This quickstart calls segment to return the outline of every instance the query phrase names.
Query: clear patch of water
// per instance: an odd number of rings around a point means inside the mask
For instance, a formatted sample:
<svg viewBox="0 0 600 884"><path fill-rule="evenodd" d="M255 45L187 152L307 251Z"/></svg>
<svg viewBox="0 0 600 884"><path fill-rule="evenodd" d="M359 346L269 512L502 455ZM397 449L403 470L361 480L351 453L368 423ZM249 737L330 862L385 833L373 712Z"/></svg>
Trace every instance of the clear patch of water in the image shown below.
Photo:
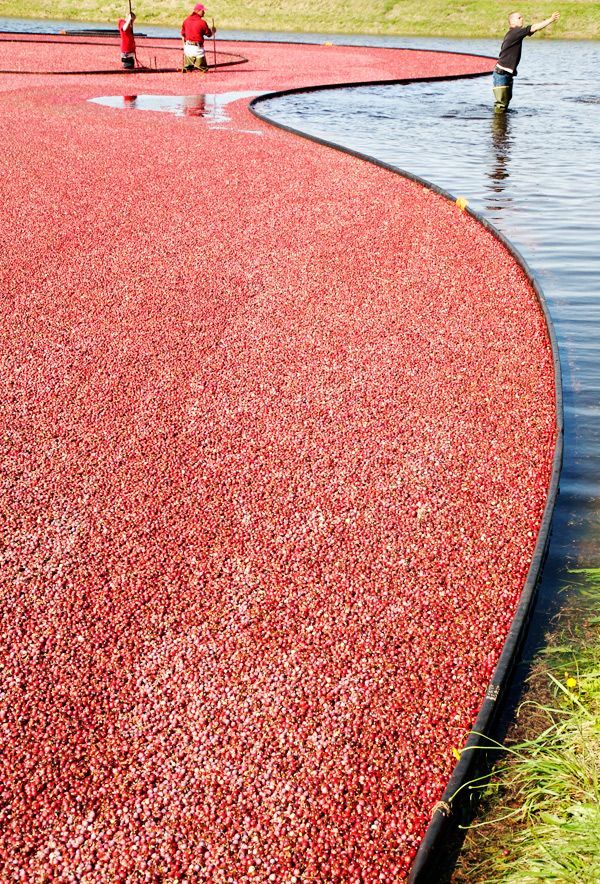
<svg viewBox="0 0 600 884"><path fill-rule="evenodd" d="M199 117L206 119L211 128L231 122L226 110L227 105L242 98L252 97L263 93L255 91L233 91L224 93L210 94L180 95L165 95L157 94L104 96L88 99L92 103L120 109L171 113L176 116ZM252 130L253 134L262 134L257 130Z"/></svg>

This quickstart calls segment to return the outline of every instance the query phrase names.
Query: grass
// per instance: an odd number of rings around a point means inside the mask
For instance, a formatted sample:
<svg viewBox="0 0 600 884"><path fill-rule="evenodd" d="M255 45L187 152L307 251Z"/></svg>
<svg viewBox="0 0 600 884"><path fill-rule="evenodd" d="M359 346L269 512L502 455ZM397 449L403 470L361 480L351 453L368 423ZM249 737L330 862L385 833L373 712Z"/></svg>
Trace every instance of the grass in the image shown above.
<svg viewBox="0 0 600 884"><path fill-rule="evenodd" d="M481 820L471 825L452 881L482 884L599 884L600 873L600 617L594 615L600 608L600 569L584 571L585 586L577 595L578 614L562 626L540 658L535 668L529 697L521 706L518 726L528 737L508 747L485 790L485 806Z"/></svg>
<svg viewBox="0 0 600 884"><path fill-rule="evenodd" d="M229 29L335 33L386 34L451 37L488 37L500 40L507 28L506 19L514 4L488 0L463 0L456 3L449 0L373 0L369 3L356 0L322 0L318 3L305 0L275 2L271 0L220 0L213 5L207 2L207 20L214 16L218 28ZM110 0L106 3L95 0L55 0L51 5L45 0L3 0L2 16L63 19L84 21L115 22L127 9L127 0ZM562 18L534 38L597 39L600 32L600 7L597 0L568 0L557 5ZM172 0L133 0L140 28L145 24L178 26L191 9L193 2L183 3ZM539 21L549 16L555 7L535 3L518 7L529 21Z"/></svg>

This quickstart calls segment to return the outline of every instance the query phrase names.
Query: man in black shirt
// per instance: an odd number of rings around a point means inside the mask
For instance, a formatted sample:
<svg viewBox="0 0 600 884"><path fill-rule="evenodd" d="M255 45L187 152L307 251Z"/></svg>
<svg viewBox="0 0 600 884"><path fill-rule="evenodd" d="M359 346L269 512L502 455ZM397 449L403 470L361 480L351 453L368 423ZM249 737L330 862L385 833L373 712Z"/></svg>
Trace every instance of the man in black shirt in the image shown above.
<svg viewBox="0 0 600 884"><path fill-rule="evenodd" d="M514 12L509 15L509 29L503 41L497 63L493 73L493 90L495 98L495 111L504 111L508 108L512 95L513 78L517 75L517 69L521 56L523 39L546 27L560 17L558 12L553 13L551 17L543 21L526 26L522 25L524 21L522 13Z"/></svg>

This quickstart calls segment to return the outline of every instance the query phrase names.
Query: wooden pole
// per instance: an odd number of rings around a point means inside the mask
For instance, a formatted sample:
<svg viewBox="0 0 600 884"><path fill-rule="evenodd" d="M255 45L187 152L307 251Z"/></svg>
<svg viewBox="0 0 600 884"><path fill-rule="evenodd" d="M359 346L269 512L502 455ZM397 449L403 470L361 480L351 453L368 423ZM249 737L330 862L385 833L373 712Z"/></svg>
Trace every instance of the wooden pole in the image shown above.
<svg viewBox="0 0 600 884"><path fill-rule="evenodd" d="M216 69L216 42L215 31L214 18L211 19L212 24L213 36L213 56L214 66Z"/></svg>

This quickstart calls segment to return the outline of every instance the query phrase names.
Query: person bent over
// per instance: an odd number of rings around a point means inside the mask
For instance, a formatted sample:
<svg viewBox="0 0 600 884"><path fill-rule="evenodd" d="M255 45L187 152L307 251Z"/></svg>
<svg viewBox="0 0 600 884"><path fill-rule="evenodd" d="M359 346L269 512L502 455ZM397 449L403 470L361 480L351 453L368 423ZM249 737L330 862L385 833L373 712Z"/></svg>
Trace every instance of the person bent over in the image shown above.
<svg viewBox="0 0 600 884"><path fill-rule="evenodd" d="M493 89L496 111L505 111L508 107L512 97L513 81L517 74L517 69L521 56L523 39L546 27L560 17L558 12L553 13L551 17L543 21L525 26L522 13L514 12L509 15L509 29L504 38L496 66L493 73Z"/></svg>
<svg viewBox="0 0 600 884"><path fill-rule="evenodd" d="M204 38L214 35L216 28L211 29L204 18L205 8L202 4L196 4L191 15L184 20L181 30L181 35L183 43L183 71L199 70L204 71L208 70L204 47Z"/></svg>
<svg viewBox="0 0 600 884"><path fill-rule="evenodd" d="M121 59L124 70L133 70L135 66L136 49L133 28L133 24L136 17L134 13L130 12L126 19L119 19L118 26L121 42Z"/></svg>

